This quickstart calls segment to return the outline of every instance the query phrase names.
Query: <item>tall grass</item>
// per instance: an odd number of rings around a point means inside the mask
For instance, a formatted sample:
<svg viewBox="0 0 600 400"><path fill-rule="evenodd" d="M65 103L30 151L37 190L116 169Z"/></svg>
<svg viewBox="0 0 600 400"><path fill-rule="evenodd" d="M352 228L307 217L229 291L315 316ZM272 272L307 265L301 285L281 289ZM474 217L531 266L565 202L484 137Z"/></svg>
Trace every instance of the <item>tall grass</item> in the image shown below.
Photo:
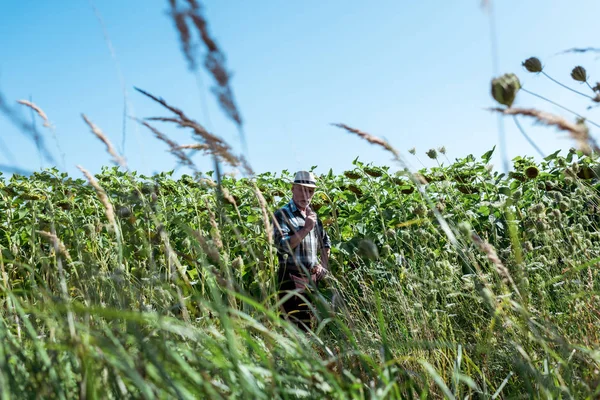
<svg viewBox="0 0 600 400"><path fill-rule="evenodd" d="M597 147L586 126L536 110L511 108L521 84L513 74L493 80L492 94L504 107L495 111L514 116L528 116L568 131L581 147L564 157L554 153L538 163L527 157L517 157L508 176L493 171L488 165L493 152L444 163L445 150L426 152L438 165L415 174L408 172L398 151L383 139L343 124L336 125L394 154L395 168L354 163L354 168L341 175L321 175L313 204L332 237L331 277L315 292L313 329L305 334L280 316L271 221L272 211L289 201L291 175L286 172L255 175L249 165L223 140L165 100L139 89L140 93L171 111L172 116L137 120L167 145L179 161L195 174L173 179L171 171L148 177L131 171L103 132L84 116L91 130L104 143L117 166L94 176L81 167L86 179L76 179L55 169L0 179L0 303L0 397L5 398L428 398L596 398L600 396L599 299L600 244ZM171 11L191 70L199 64L191 51L191 25L206 48L205 66L214 78L216 98L244 137L242 119L233 95L223 54L209 32L198 1L187 0L186 6L170 0ZM192 131L197 143L178 145L152 124L170 123ZM215 171L201 173L183 149L202 150L215 159ZM37 141L36 127L17 118L0 96L0 108ZM221 175L221 164L245 169L243 179ZM30 102L21 102L48 122L41 108ZM574 79L587 83L586 71L576 70ZM537 71L538 64L530 60L529 67Z"/></svg>

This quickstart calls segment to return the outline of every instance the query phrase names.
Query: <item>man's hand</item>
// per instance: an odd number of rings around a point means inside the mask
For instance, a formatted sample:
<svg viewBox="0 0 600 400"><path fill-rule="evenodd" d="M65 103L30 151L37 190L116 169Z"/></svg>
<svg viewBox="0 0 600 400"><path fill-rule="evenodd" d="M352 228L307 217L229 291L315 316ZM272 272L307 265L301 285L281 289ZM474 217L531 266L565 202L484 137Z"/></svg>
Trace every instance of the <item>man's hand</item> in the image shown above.
<svg viewBox="0 0 600 400"><path fill-rule="evenodd" d="M313 229L316 223L317 217L316 213L309 208L305 219L305 223L304 228L309 232Z"/></svg>
<svg viewBox="0 0 600 400"><path fill-rule="evenodd" d="M325 268L320 264L318 264L315 268L315 272L314 272L316 276L316 280L318 281L324 278L329 273L327 269Z"/></svg>

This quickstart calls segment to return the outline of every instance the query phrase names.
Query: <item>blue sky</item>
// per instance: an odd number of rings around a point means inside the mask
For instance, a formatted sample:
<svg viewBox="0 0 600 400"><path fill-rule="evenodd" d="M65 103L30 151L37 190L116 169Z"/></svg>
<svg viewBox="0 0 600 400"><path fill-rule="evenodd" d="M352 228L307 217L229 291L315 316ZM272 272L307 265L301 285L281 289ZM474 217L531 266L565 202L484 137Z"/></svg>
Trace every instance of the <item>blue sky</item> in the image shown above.
<svg viewBox="0 0 600 400"><path fill-rule="evenodd" d="M391 165L390 155L329 124L338 121L388 139L415 169L422 165L406 151L415 146L420 160L431 165L424 152L445 145L450 159L483 153L498 143L497 117L484 109L495 105L489 94L490 79L497 73L516 72L525 87L599 120L598 109L586 112L587 101L560 88L543 77L526 73L520 63L532 54L541 58L549 74L577 89L586 90L568 76L573 65L585 65L593 83L599 80L600 62L593 53L561 55L555 53L574 47L600 46L596 41L599 1L503 0L494 3L498 45L498 72L493 69L490 35L490 19L478 0L453 2L383 0L272 1L204 1L210 31L227 57L227 66L233 73L232 86L243 117L251 164L256 172L306 169L317 164L319 172L347 170L355 158L381 165ZM61 168L78 177L77 163L95 173L111 161L102 144L90 132L80 116L83 112L100 127L120 151L122 145L124 95L118 68L123 78L132 115L139 118L168 115L162 108L133 90L134 85L168 100L242 152L236 128L222 113L210 91L211 79L204 72L197 75L188 70L172 20L168 16L167 0L94 0L116 54L113 60L91 3L83 0L44 1L0 1L0 94L24 119L31 120L29 111L16 104L16 100L32 98L46 113L55 126L58 143L66 156L64 166L51 133L37 124ZM177 161L149 131L128 120L124 153L130 168L145 174L174 169ZM41 161L34 144L0 114L0 163L32 171L50 163ZM563 134L524 120L522 125L546 154L573 145ZM505 124L508 157L536 154L508 118ZM562 110L521 92L515 104L567 115ZM164 124L160 129L180 144L192 143L190 133ZM209 159L197 154L194 159L202 171L213 169ZM502 168L498 150L493 161L497 169Z"/></svg>

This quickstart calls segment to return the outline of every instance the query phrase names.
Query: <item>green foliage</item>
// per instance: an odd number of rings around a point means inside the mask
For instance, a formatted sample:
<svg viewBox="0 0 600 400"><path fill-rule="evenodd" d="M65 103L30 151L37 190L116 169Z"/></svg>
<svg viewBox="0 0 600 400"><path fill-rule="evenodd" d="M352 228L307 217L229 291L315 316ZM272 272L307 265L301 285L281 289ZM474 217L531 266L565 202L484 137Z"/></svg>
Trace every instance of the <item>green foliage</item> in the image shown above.
<svg viewBox="0 0 600 400"><path fill-rule="evenodd" d="M171 172L149 177L106 168L96 177L114 207L118 233L107 219L104 206L89 183L52 170L0 180L0 258L3 311L0 320L0 385L3 396L30 397L146 398L163 397L188 398L411 398L419 396L518 396L591 398L598 395L599 284L600 244L597 161L573 150L564 158L556 152L540 163L526 157L514 158L514 170L506 176L487 168L493 149L478 159L472 156L419 172L428 183L417 189L407 172L355 162L352 172L321 175L313 204L332 239L331 280L321 287L316 304L320 316L313 335L306 336L279 318L276 300L276 256L270 242L271 212L289 200L291 175L266 173L250 179L223 178L220 188L211 179L173 178ZM443 233L436 212L449 224L456 240Z"/></svg>

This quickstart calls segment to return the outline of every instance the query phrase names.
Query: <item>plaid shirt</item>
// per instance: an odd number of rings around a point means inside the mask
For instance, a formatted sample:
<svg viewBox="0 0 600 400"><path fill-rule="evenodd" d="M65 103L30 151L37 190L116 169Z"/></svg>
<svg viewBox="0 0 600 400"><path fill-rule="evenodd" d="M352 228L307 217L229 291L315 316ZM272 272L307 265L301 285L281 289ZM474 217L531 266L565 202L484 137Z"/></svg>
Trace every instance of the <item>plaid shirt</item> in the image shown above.
<svg viewBox="0 0 600 400"><path fill-rule="evenodd" d="M301 270L301 266L309 270L314 267L319 263L317 255L318 248L331 248L330 239L324 229L321 221L317 217L317 222L314 227L304 238L295 249L291 249L289 245L290 236L294 235L299 230L303 228L305 223L305 218L297 207L292 199L288 204L275 212L274 237L274 241L278 251L278 257L280 266L285 266L291 270Z"/></svg>

